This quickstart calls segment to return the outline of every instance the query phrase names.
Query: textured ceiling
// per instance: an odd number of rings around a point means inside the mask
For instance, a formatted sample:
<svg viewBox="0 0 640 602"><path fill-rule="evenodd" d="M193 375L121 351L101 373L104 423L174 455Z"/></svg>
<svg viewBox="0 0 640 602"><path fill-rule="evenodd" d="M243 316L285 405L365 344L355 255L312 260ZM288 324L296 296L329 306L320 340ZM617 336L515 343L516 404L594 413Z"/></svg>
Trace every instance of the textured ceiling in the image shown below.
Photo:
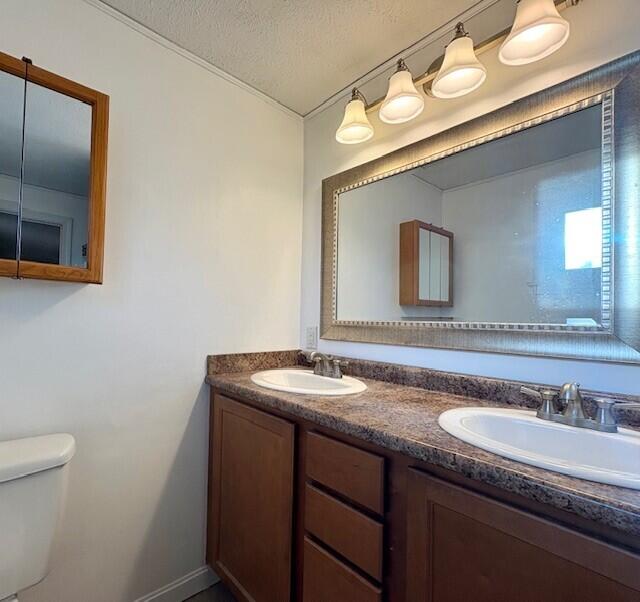
<svg viewBox="0 0 640 602"><path fill-rule="evenodd" d="M477 3L476 0L180 0L105 0L107 4L187 50L268 95L301 115L305 115L328 98L388 59Z"/></svg>

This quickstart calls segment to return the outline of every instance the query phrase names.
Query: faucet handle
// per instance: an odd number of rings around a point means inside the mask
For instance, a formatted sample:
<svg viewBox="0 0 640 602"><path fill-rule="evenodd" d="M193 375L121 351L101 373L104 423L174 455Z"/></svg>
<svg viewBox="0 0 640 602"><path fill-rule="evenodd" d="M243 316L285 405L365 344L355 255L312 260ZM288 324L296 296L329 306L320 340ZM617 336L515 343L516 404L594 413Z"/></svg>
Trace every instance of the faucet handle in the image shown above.
<svg viewBox="0 0 640 602"><path fill-rule="evenodd" d="M346 368L349 364L348 360L332 359L333 367L333 374L334 378L342 378L342 368Z"/></svg>
<svg viewBox="0 0 640 602"><path fill-rule="evenodd" d="M523 394L541 401L542 400L542 396L540 392L534 389L525 386L521 386L520 391Z"/></svg>
<svg viewBox="0 0 640 602"><path fill-rule="evenodd" d="M537 417L543 419L549 420L554 415L558 413L556 402L557 392L550 389L544 389L540 391L524 386L519 389L521 393L534 398L540 401L541 405L537 412Z"/></svg>
<svg viewBox="0 0 640 602"><path fill-rule="evenodd" d="M607 432L617 432L618 423L614 411L615 408L634 410L640 410L640 403L630 402L617 402L613 400L605 398L594 398L597 408L595 418L597 429Z"/></svg>

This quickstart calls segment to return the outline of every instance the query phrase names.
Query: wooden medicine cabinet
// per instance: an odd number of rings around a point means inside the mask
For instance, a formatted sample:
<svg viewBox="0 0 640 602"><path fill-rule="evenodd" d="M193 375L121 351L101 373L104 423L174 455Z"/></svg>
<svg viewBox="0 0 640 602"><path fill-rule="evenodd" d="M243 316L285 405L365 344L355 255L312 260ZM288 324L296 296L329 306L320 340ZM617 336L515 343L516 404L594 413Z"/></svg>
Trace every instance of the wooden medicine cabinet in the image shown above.
<svg viewBox="0 0 640 602"><path fill-rule="evenodd" d="M18 59L0 52L0 276L102 284L104 237L109 96L37 67L28 59Z"/></svg>
<svg viewBox="0 0 640 602"><path fill-rule="evenodd" d="M442 228L417 220L400 223L400 305L435 307L453 307L453 233Z"/></svg>

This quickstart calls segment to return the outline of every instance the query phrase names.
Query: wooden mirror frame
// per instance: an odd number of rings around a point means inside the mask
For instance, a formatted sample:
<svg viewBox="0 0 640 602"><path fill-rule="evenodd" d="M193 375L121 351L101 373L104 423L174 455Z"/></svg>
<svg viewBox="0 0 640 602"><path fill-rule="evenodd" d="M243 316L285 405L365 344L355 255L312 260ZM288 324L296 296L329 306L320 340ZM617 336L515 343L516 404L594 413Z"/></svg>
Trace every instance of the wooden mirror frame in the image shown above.
<svg viewBox="0 0 640 602"><path fill-rule="evenodd" d="M25 80L86 103L92 107L92 115L88 231L87 268L49 264L28 261L0 259L0 276L85 283L103 284L103 270L106 192L108 133L109 97L102 93L35 66L29 59L21 60L0 52L0 70L17 76Z"/></svg>
<svg viewBox="0 0 640 602"><path fill-rule="evenodd" d="M603 215L603 249L613 249L613 228L619 231L624 216L638 215L640 208L640 177L636 162L628 160L640 145L640 50L577 77L517 101L490 113L323 180L322 187L322 264L320 337L330 340L413 346L628 363L640 364L640 312L637 308L640 298L640 237L627 236L623 241L615 240L615 271L612 252L603 251L602 294L602 324L594 327L550 324L431 321L339 321L337 314L337 225L339 197L342 193L432 162L456 153L598 104L603 106L602 191ZM620 124L614 119L614 108L621 115Z"/></svg>

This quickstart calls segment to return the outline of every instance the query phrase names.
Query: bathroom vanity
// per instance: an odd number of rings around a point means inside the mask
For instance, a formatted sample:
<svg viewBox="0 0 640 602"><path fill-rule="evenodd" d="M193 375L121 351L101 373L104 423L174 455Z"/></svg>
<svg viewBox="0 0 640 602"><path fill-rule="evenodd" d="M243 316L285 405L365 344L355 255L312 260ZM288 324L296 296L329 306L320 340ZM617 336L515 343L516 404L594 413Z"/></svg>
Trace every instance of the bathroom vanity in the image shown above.
<svg viewBox="0 0 640 602"><path fill-rule="evenodd" d="M225 373L209 373L207 380L211 387L211 446L208 543L208 562L240 600L325 602L332 601L526 601L637 601L640 597L640 492L576 479L502 458L455 439L438 426L438 416L447 409L469 406L513 406L511 383L428 372L426 389L418 370L380 364L373 368L364 361L349 369L360 378L378 369L377 377L396 381L364 379L367 391L341 398L291 394L262 388L251 382L251 373L266 366L249 363Z"/></svg>

